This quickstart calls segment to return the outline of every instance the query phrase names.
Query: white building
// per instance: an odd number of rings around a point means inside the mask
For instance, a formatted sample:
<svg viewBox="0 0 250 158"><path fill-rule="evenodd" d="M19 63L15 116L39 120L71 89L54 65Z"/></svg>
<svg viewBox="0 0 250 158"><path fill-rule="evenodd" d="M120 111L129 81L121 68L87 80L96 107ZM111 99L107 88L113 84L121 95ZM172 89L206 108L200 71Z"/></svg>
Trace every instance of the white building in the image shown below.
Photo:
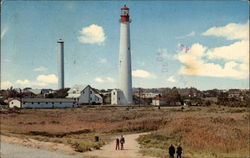
<svg viewBox="0 0 250 158"><path fill-rule="evenodd" d="M76 100L79 104L101 104L103 103L103 99L102 97L97 90L93 88L89 85L75 85L68 91L68 95L67 98L72 98Z"/></svg>
<svg viewBox="0 0 250 158"><path fill-rule="evenodd" d="M113 89L111 92L111 105L117 105L121 104L119 105L124 104L123 101L124 100L120 98L124 97L123 94L123 92L121 90L117 89Z"/></svg>
<svg viewBox="0 0 250 158"><path fill-rule="evenodd" d="M23 98L22 101L22 108L71 108L78 107L78 105L74 99L57 98Z"/></svg>
<svg viewBox="0 0 250 158"><path fill-rule="evenodd" d="M157 97L152 100L152 105L157 106L165 105L167 103L164 101L160 99L162 98L159 97Z"/></svg>
<svg viewBox="0 0 250 158"><path fill-rule="evenodd" d="M9 103L9 108L15 108L13 107L20 108L21 108L21 101L17 99L12 99Z"/></svg>
<svg viewBox="0 0 250 158"><path fill-rule="evenodd" d="M78 107L78 105L74 99L56 98L23 98L22 101L18 100L19 99L14 99L9 102L9 108L15 108L13 107L24 108L71 108Z"/></svg>
<svg viewBox="0 0 250 158"><path fill-rule="evenodd" d="M153 98L161 96L161 94L159 93L143 93L142 96L142 98Z"/></svg>

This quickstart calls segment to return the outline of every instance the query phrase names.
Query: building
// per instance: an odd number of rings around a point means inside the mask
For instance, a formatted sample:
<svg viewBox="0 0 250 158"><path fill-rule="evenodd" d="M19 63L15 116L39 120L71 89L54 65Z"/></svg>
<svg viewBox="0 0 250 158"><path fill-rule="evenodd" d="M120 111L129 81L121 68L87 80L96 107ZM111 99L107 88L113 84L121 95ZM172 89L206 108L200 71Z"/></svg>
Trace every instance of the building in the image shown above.
<svg viewBox="0 0 250 158"><path fill-rule="evenodd" d="M166 104L166 102L159 97L155 97L157 98L152 99L152 105L157 106L167 105Z"/></svg>
<svg viewBox="0 0 250 158"><path fill-rule="evenodd" d="M107 89L109 90L101 90L100 93L101 97L102 95L103 100L103 104L111 104L111 93L112 89Z"/></svg>
<svg viewBox="0 0 250 158"><path fill-rule="evenodd" d="M142 96L142 98L150 98L148 99L158 97L162 95L159 93L143 93Z"/></svg>
<svg viewBox="0 0 250 158"><path fill-rule="evenodd" d="M114 93L120 95L113 98L119 99L119 104L127 105L133 103L132 96L132 82L131 65L131 61L130 32L130 26L131 20L129 16L129 9L125 4L124 6L121 10L120 21L120 40L119 59L119 77L118 81L119 85L119 91L120 92ZM113 100L115 101L110 101L113 103L117 102L117 100Z"/></svg>
<svg viewBox="0 0 250 158"><path fill-rule="evenodd" d="M47 108L73 108L78 107L78 106L77 102L73 99L57 98L23 98L22 100L16 99L11 100L9 103L9 108L15 108L13 107L22 108L40 108L38 109Z"/></svg>
<svg viewBox="0 0 250 158"><path fill-rule="evenodd" d="M21 108L21 101L17 99L13 99L9 101L9 108Z"/></svg>
<svg viewBox="0 0 250 158"><path fill-rule="evenodd" d="M64 87L64 41L61 39L60 38L57 42L57 61L58 77L58 89L63 89Z"/></svg>
<svg viewBox="0 0 250 158"><path fill-rule="evenodd" d="M121 90L117 89L113 89L111 92L111 105L119 105L123 103L121 100L121 97L123 97L123 92Z"/></svg>
<svg viewBox="0 0 250 158"><path fill-rule="evenodd" d="M67 98L71 98L75 100L80 104L103 104L103 99L99 92L95 89L93 88L89 85L75 85L68 91L68 95Z"/></svg>

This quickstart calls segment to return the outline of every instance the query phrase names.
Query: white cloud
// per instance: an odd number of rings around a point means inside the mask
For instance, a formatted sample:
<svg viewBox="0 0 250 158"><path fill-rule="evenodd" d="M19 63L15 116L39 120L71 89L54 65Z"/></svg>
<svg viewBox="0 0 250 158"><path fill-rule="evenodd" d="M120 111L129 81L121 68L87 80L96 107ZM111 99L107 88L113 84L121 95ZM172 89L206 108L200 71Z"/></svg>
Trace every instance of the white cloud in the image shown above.
<svg viewBox="0 0 250 158"><path fill-rule="evenodd" d="M133 78L134 77L143 78L156 78L156 76L144 70L133 70L132 73Z"/></svg>
<svg viewBox="0 0 250 158"><path fill-rule="evenodd" d="M207 54L210 59L221 59L230 60L234 60L242 62L249 62L249 41L245 40L243 40L234 43L230 45L214 48L208 51Z"/></svg>
<svg viewBox="0 0 250 158"><path fill-rule="evenodd" d="M189 33L182 36L176 37L176 39L181 39L193 36L195 36L197 34L193 31Z"/></svg>
<svg viewBox="0 0 250 158"><path fill-rule="evenodd" d="M169 82L172 82L173 83L177 81L175 80L174 76L171 76L167 78L168 83Z"/></svg>
<svg viewBox="0 0 250 158"><path fill-rule="evenodd" d="M9 81L4 81L2 82L1 83L1 88L4 89L11 88L9 87L13 86L13 83Z"/></svg>
<svg viewBox="0 0 250 158"><path fill-rule="evenodd" d="M80 32L81 35L78 38L79 41L83 43L96 44L96 43L98 44L102 44L105 40L106 37L105 36L104 29L102 27L95 24L93 24L87 27L82 28L82 30Z"/></svg>
<svg viewBox="0 0 250 158"><path fill-rule="evenodd" d="M30 85L31 83L32 82L26 79L24 80L18 80L17 79L16 84L23 85Z"/></svg>
<svg viewBox="0 0 250 158"><path fill-rule="evenodd" d="M47 74L49 75L38 75L36 79L36 81L31 81L27 79L23 80L18 80L15 82L16 84L22 86L20 87L33 86L37 86L41 87L46 86L50 84L56 84L58 81L58 79L56 75L52 74Z"/></svg>
<svg viewBox="0 0 250 158"><path fill-rule="evenodd" d="M109 83L114 82L114 79L110 77L103 78L99 77L96 77L94 80L99 83L106 83L111 82Z"/></svg>
<svg viewBox="0 0 250 158"><path fill-rule="evenodd" d="M213 27L209 29L203 33L201 34L205 36L210 36L223 37L227 39L228 40L245 40L249 39L249 21L246 22L248 23L243 24L231 23L225 26L217 27Z"/></svg>
<svg viewBox="0 0 250 158"><path fill-rule="evenodd" d="M50 83L48 84L53 83L51 84L56 83L58 82L58 79L56 75L54 74L50 74L48 75L40 75L37 77L37 81L45 83Z"/></svg>
<svg viewBox="0 0 250 158"><path fill-rule="evenodd" d="M194 44L193 44L189 52L187 53L182 52L178 53L175 57L183 64L180 68L180 70L179 70L181 74L192 75L202 76L221 77L227 77L239 79L247 78L249 73L248 72L248 67L245 65L249 65L248 64L242 61L232 60L235 59L244 59L241 57L232 57L228 58L224 57L225 52L224 51L231 48L223 49L216 48L209 50L207 50L207 48L198 43ZM224 59L227 59L224 64L216 64L211 61L209 62L207 61L213 59L218 58L217 56L213 56L211 52L214 52L216 49L216 52L222 54L220 57ZM245 51L244 48L240 49L239 47L239 51ZM238 52L237 50L236 53Z"/></svg>
<svg viewBox="0 0 250 158"><path fill-rule="evenodd" d="M107 63L107 59L105 58L100 58L98 62L99 63L103 64Z"/></svg>
<svg viewBox="0 0 250 158"><path fill-rule="evenodd" d="M97 82L101 83L105 82L104 81L102 78L98 77L97 76L94 80Z"/></svg>
<svg viewBox="0 0 250 158"><path fill-rule="evenodd" d="M193 31L186 35L187 37L194 36L197 34Z"/></svg>
<svg viewBox="0 0 250 158"><path fill-rule="evenodd" d="M248 30L249 21L245 24L241 24L231 23L225 26L217 27L212 27L202 34L208 36L224 37L228 40L239 40L231 44L209 49L205 47L198 43L193 44L189 51L187 53L179 52L175 57L183 64L180 68L179 72L183 74L190 75L206 76L217 77L226 77L238 79L244 79L249 77L249 28ZM220 63L215 63L215 59L220 59Z"/></svg>
<svg viewBox="0 0 250 158"><path fill-rule="evenodd" d="M47 68L42 66L36 68L34 68L33 71L39 72L43 72L47 71Z"/></svg>
<svg viewBox="0 0 250 158"><path fill-rule="evenodd" d="M106 77L106 80L109 82L114 82L114 79L110 77Z"/></svg>

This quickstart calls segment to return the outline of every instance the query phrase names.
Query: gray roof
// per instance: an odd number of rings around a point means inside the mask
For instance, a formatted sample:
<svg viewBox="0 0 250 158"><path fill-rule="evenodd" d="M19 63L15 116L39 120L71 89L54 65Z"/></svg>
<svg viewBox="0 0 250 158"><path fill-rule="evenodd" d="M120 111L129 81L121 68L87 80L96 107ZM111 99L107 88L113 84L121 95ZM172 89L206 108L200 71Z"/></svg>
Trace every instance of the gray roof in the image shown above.
<svg viewBox="0 0 250 158"><path fill-rule="evenodd" d="M76 100L72 99L60 98L23 98L22 101L25 102L73 102Z"/></svg>

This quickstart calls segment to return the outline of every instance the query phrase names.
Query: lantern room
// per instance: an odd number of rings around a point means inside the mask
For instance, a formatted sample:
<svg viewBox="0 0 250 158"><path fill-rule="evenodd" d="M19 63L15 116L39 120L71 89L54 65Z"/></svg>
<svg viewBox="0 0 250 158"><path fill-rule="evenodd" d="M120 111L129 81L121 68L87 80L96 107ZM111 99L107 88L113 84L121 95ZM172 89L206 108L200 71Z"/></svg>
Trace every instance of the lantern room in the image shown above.
<svg viewBox="0 0 250 158"><path fill-rule="evenodd" d="M129 9L125 4L123 8L121 8L121 16L120 14L121 17L120 22L130 22L129 15Z"/></svg>

